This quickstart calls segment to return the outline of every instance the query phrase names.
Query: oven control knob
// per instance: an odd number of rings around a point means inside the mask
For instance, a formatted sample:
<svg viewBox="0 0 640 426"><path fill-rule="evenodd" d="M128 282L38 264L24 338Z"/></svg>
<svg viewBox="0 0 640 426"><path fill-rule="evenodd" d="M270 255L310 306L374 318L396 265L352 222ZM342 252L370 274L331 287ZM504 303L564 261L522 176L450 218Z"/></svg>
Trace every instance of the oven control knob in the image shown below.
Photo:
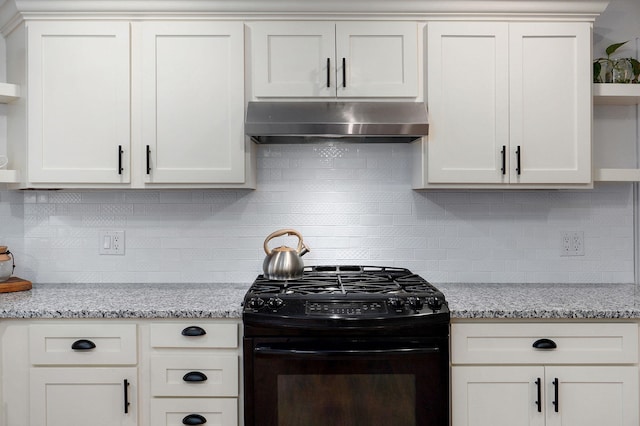
<svg viewBox="0 0 640 426"><path fill-rule="evenodd" d="M393 308L397 310L405 308L404 307L404 300L400 298L394 297L388 299L388 304Z"/></svg>
<svg viewBox="0 0 640 426"><path fill-rule="evenodd" d="M430 308L434 311L436 311L440 310L443 304L443 302L440 298L436 297L431 297L433 298L429 298L427 303L429 307Z"/></svg>
<svg viewBox="0 0 640 426"><path fill-rule="evenodd" d="M266 302L268 307L275 310L282 306L284 304L283 300L277 297L272 297L274 298L269 298L267 302Z"/></svg>
<svg viewBox="0 0 640 426"><path fill-rule="evenodd" d="M412 296L407 299L409 306L415 311L420 311L423 307L424 305L423 300L418 297L414 297Z"/></svg>
<svg viewBox="0 0 640 426"><path fill-rule="evenodd" d="M261 308L264 304L264 299L263 299L259 297L252 297L248 302L248 306L253 309L257 309Z"/></svg>

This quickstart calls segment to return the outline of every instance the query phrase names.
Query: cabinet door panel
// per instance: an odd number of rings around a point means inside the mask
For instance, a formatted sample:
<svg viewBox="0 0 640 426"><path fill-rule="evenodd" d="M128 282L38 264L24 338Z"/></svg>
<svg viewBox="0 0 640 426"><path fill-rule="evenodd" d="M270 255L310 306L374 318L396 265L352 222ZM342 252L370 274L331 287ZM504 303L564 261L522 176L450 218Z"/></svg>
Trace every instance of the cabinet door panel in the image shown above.
<svg viewBox="0 0 640 426"><path fill-rule="evenodd" d="M243 28L242 23L194 22L190 23L144 23L142 64L143 74L143 146L149 149L149 172L145 174L145 182L151 183L244 183L244 153L245 139L243 129L244 108L243 81L244 62L243 51ZM146 173L147 163L142 165ZM147 159L146 151L141 158Z"/></svg>
<svg viewBox="0 0 640 426"><path fill-rule="evenodd" d="M603 425L612 426L634 426L639 424L637 407L638 401L638 373L637 366L607 367L546 367L546 379L547 399L546 403L547 417L547 426L599 426ZM554 378L558 378L558 412L555 411L553 382Z"/></svg>
<svg viewBox="0 0 640 426"><path fill-rule="evenodd" d="M129 178L130 113L129 102L129 24L121 22L28 22L28 56L29 178L30 182L85 183L127 183ZM123 148L122 173L118 173L119 160L118 149L119 144Z"/></svg>
<svg viewBox="0 0 640 426"><path fill-rule="evenodd" d="M453 403L452 420L452 426L545 426L544 412L537 412L537 392L536 381L539 377L543 383L544 377L544 367L529 366L507 367L463 367L457 366L452 368L452 399ZM541 397L543 402L545 395L541 387Z"/></svg>
<svg viewBox="0 0 640 426"><path fill-rule="evenodd" d="M336 24L336 33L337 97L418 97L417 26L416 22L345 22ZM345 66L343 70L343 57Z"/></svg>
<svg viewBox="0 0 640 426"><path fill-rule="evenodd" d="M508 27L505 23L429 23L428 28L428 107L430 115L430 123L428 146L428 183L502 183L507 175L502 173L502 147L509 147L508 97Z"/></svg>
<svg viewBox="0 0 640 426"><path fill-rule="evenodd" d="M136 368L33 368L30 372L30 426L84 426L88 424L99 426L137 426L136 375ZM128 413L124 413L124 382L126 378L130 384L128 390L129 400Z"/></svg>
<svg viewBox="0 0 640 426"><path fill-rule="evenodd" d="M511 183L589 183L591 179L591 48L590 24L584 23L512 23L510 29L511 125L511 153L514 163L516 147L521 146L521 174L517 174L512 166Z"/></svg>
<svg viewBox="0 0 640 426"><path fill-rule="evenodd" d="M249 24L251 39L253 83L253 94L257 97L335 97L336 93L335 68L335 24L330 22L258 22Z"/></svg>

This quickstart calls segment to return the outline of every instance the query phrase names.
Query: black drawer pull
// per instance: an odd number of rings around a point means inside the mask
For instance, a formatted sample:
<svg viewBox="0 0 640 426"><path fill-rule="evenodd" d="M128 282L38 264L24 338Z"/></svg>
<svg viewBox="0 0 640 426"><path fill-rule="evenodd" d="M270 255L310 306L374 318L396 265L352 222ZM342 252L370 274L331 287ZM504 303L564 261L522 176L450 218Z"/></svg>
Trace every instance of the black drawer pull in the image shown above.
<svg viewBox="0 0 640 426"><path fill-rule="evenodd" d="M127 414L129 413L129 408L130 404L129 400L128 389L130 384L128 380L124 379L123 383L124 391L124 413Z"/></svg>
<svg viewBox="0 0 640 426"><path fill-rule="evenodd" d="M118 174L121 175L124 169L123 168L122 154L123 155L122 145L118 145Z"/></svg>
<svg viewBox="0 0 640 426"><path fill-rule="evenodd" d="M537 410L539 413L542 412L542 404L541 385L541 379L539 378L538 377L535 383L537 388L537 400L535 401L536 407L537 405Z"/></svg>
<svg viewBox="0 0 640 426"><path fill-rule="evenodd" d="M533 344L533 348L540 349L556 349L557 347L556 343L553 340L545 338L541 338L543 339L536 340Z"/></svg>
<svg viewBox="0 0 640 426"><path fill-rule="evenodd" d="M189 326L182 330L181 334L184 336L201 336L206 335L206 331L202 328L197 326Z"/></svg>
<svg viewBox="0 0 640 426"><path fill-rule="evenodd" d="M186 373L183 377L183 381L188 382L203 382L207 380L208 378L204 373L196 371Z"/></svg>
<svg viewBox="0 0 640 426"><path fill-rule="evenodd" d="M207 422L206 418L200 415L196 414L192 414L185 416L181 422L185 425L201 425L206 423Z"/></svg>
<svg viewBox="0 0 640 426"><path fill-rule="evenodd" d="M557 414L559 411L559 382L558 378L554 378L553 383L552 381L554 388L554 401L551 402L554 406L554 410Z"/></svg>
<svg viewBox="0 0 640 426"><path fill-rule="evenodd" d="M71 347L74 350L88 350L95 349L96 347L95 343L89 340L85 339L81 339L74 342Z"/></svg>

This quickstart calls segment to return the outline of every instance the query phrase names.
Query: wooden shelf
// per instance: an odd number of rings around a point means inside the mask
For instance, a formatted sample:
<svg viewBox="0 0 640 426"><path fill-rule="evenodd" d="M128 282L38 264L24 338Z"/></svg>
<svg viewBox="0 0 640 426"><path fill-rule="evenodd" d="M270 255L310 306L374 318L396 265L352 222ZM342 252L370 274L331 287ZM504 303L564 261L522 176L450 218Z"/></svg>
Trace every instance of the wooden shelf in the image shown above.
<svg viewBox="0 0 640 426"><path fill-rule="evenodd" d="M640 84L625 84L603 83L593 85L593 104L610 105L634 105L640 103Z"/></svg>
<svg viewBox="0 0 640 426"><path fill-rule="evenodd" d="M20 87L17 85L5 83L0 83L0 103L4 103L4 104L12 102L20 98Z"/></svg>
<svg viewBox="0 0 640 426"><path fill-rule="evenodd" d="M0 183L18 183L20 178L19 173L17 170L0 170Z"/></svg>
<svg viewBox="0 0 640 426"><path fill-rule="evenodd" d="M599 169L595 169L594 172L593 180L597 182L633 182L640 181L640 169L622 169L604 168Z"/></svg>

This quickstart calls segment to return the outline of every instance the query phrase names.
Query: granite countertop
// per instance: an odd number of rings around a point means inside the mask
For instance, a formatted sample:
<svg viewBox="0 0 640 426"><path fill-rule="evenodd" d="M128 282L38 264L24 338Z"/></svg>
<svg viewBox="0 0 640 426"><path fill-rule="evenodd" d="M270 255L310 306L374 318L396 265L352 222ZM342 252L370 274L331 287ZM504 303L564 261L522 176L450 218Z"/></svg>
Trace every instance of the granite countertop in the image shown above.
<svg viewBox="0 0 640 426"><path fill-rule="evenodd" d="M226 284L222 283L202 284L102 284L34 284L32 290L12 293L0 293L0 318L241 318L241 302L250 284Z"/></svg>
<svg viewBox="0 0 640 426"><path fill-rule="evenodd" d="M8 293L0 293L0 318L241 318L241 302L250 284L211 283L207 284L35 284L31 291ZM640 319L640 305L634 284L436 284L448 300L452 319Z"/></svg>

